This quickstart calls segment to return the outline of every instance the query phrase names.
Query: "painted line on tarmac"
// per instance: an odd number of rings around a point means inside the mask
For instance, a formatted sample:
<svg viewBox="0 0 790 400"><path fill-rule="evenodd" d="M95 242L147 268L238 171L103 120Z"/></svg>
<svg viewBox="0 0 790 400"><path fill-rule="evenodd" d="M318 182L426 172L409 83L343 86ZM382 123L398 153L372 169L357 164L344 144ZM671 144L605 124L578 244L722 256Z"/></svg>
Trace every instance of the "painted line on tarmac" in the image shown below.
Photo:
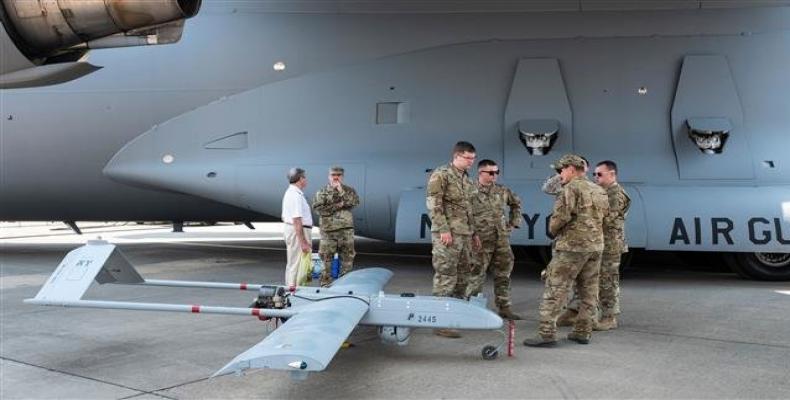
<svg viewBox="0 0 790 400"><path fill-rule="evenodd" d="M286 251L286 248L261 246L249 246L225 244L199 243L200 242L168 242L164 244L171 244L192 246L205 247L226 248L230 248L252 250L267 250ZM358 255L397 257L406 258L423 258L428 259L433 257L431 255L405 254L387 253L369 252L357 252Z"/></svg>
<svg viewBox="0 0 790 400"><path fill-rule="evenodd" d="M125 233L148 230L158 230L171 229L167 227L160 228L156 227L122 227L119 229L110 229L114 227L80 227L83 232L83 236L87 237L88 235L102 233ZM70 236L75 236L76 234L72 230L67 232L58 232L46 234L36 233L38 234L32 234L13 236L6 236L0 237L0 241L36 238L48 238ZM68 227L63 230L69 229Z"/></svg>
<svg viewBox="0 0 790 400"><path fill-rule="evenodd" d="M148 394L159 397L172 400L178 400L174 398L142 389L135 388L121 384L77 374L39 365L23 361L2 356L0 356L0 360L6 361L44 370L51 372L92 381L133 391L140 392L134 395L125 397L128 398L135 397Z"/></svg>
<svg viewBox="0 0 790 400"><path fill-rule="evenodd" d="M786 291L776 290L778 291L774 291L777 293L786 295L790 295L790 291Z"/></svg>

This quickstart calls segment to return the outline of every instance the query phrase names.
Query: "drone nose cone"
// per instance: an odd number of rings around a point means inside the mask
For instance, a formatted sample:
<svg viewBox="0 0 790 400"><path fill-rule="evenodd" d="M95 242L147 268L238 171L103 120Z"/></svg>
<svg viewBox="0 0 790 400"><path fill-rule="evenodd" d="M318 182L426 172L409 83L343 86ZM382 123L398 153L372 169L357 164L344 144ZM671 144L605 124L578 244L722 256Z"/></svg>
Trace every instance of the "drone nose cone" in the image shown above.
<svg viewBox="0 0 790 400"><path fill-rule="evenodd" d="M486 327L482 329L499 329L503 326L504 322L502 318L495 313L485 310L489 312L481 318L481 322Z"/></svg>

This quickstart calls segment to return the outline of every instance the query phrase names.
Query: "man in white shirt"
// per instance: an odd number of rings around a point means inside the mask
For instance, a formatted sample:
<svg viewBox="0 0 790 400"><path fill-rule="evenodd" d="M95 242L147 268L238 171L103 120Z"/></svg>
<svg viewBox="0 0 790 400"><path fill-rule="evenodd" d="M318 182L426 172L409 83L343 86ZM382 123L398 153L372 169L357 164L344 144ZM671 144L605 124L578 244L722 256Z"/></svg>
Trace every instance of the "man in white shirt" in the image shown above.
<svg viewBox="0 0 790 400"><path fill-rule="evenodd" d="M311 211L302 191L307 185L307 178L303 169L295 167L290 169L287 176L290 184L284 195L282 203L282 220L285 224L284 231L284 237L287 249L287 263L285 273L285 282L287 287L295 287L296 283L299 264L304 253L309 257L312 250L311 239L311 231L313 223Z"/></svg>

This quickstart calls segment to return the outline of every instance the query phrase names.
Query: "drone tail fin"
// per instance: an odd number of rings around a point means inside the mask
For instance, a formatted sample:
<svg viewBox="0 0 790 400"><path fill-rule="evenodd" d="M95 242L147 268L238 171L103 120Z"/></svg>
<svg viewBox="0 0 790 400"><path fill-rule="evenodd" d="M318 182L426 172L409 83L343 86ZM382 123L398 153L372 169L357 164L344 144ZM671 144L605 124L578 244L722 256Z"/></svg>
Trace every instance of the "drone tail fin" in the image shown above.
<svg viewBox="0 0 790 400"><path fill-rule="evenodd" d="M101 284L108 283L143 283L144 280L116 246L105 241L99 240L90 240L87 244L69 252L43 286L34 299L25 299L26 303L45 305L56 305L60 303L80 300L94 280Z"/></svg>

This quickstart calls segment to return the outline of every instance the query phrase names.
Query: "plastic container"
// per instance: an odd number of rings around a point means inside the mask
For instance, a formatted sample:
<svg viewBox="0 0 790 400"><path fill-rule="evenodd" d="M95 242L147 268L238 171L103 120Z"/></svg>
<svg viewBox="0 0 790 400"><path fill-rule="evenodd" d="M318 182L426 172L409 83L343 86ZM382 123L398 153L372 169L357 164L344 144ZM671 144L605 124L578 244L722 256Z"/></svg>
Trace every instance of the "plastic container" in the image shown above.
<svg viewBox="0 0 790 400"><path fill-rule="evenodd" d="M339 256L336 252L335 254L332 262L331 271L331 277L336 280L339 276L340 272L340 265L341 265Z"/></svg>
<svg viewBox="0 0 790 400"><path fill-rule="evenodd" d="M312 253L311 257L313 269L312 272L312 277L315 278L319 278L322 272L323 268L323 263L318 253Z"/></svg>

